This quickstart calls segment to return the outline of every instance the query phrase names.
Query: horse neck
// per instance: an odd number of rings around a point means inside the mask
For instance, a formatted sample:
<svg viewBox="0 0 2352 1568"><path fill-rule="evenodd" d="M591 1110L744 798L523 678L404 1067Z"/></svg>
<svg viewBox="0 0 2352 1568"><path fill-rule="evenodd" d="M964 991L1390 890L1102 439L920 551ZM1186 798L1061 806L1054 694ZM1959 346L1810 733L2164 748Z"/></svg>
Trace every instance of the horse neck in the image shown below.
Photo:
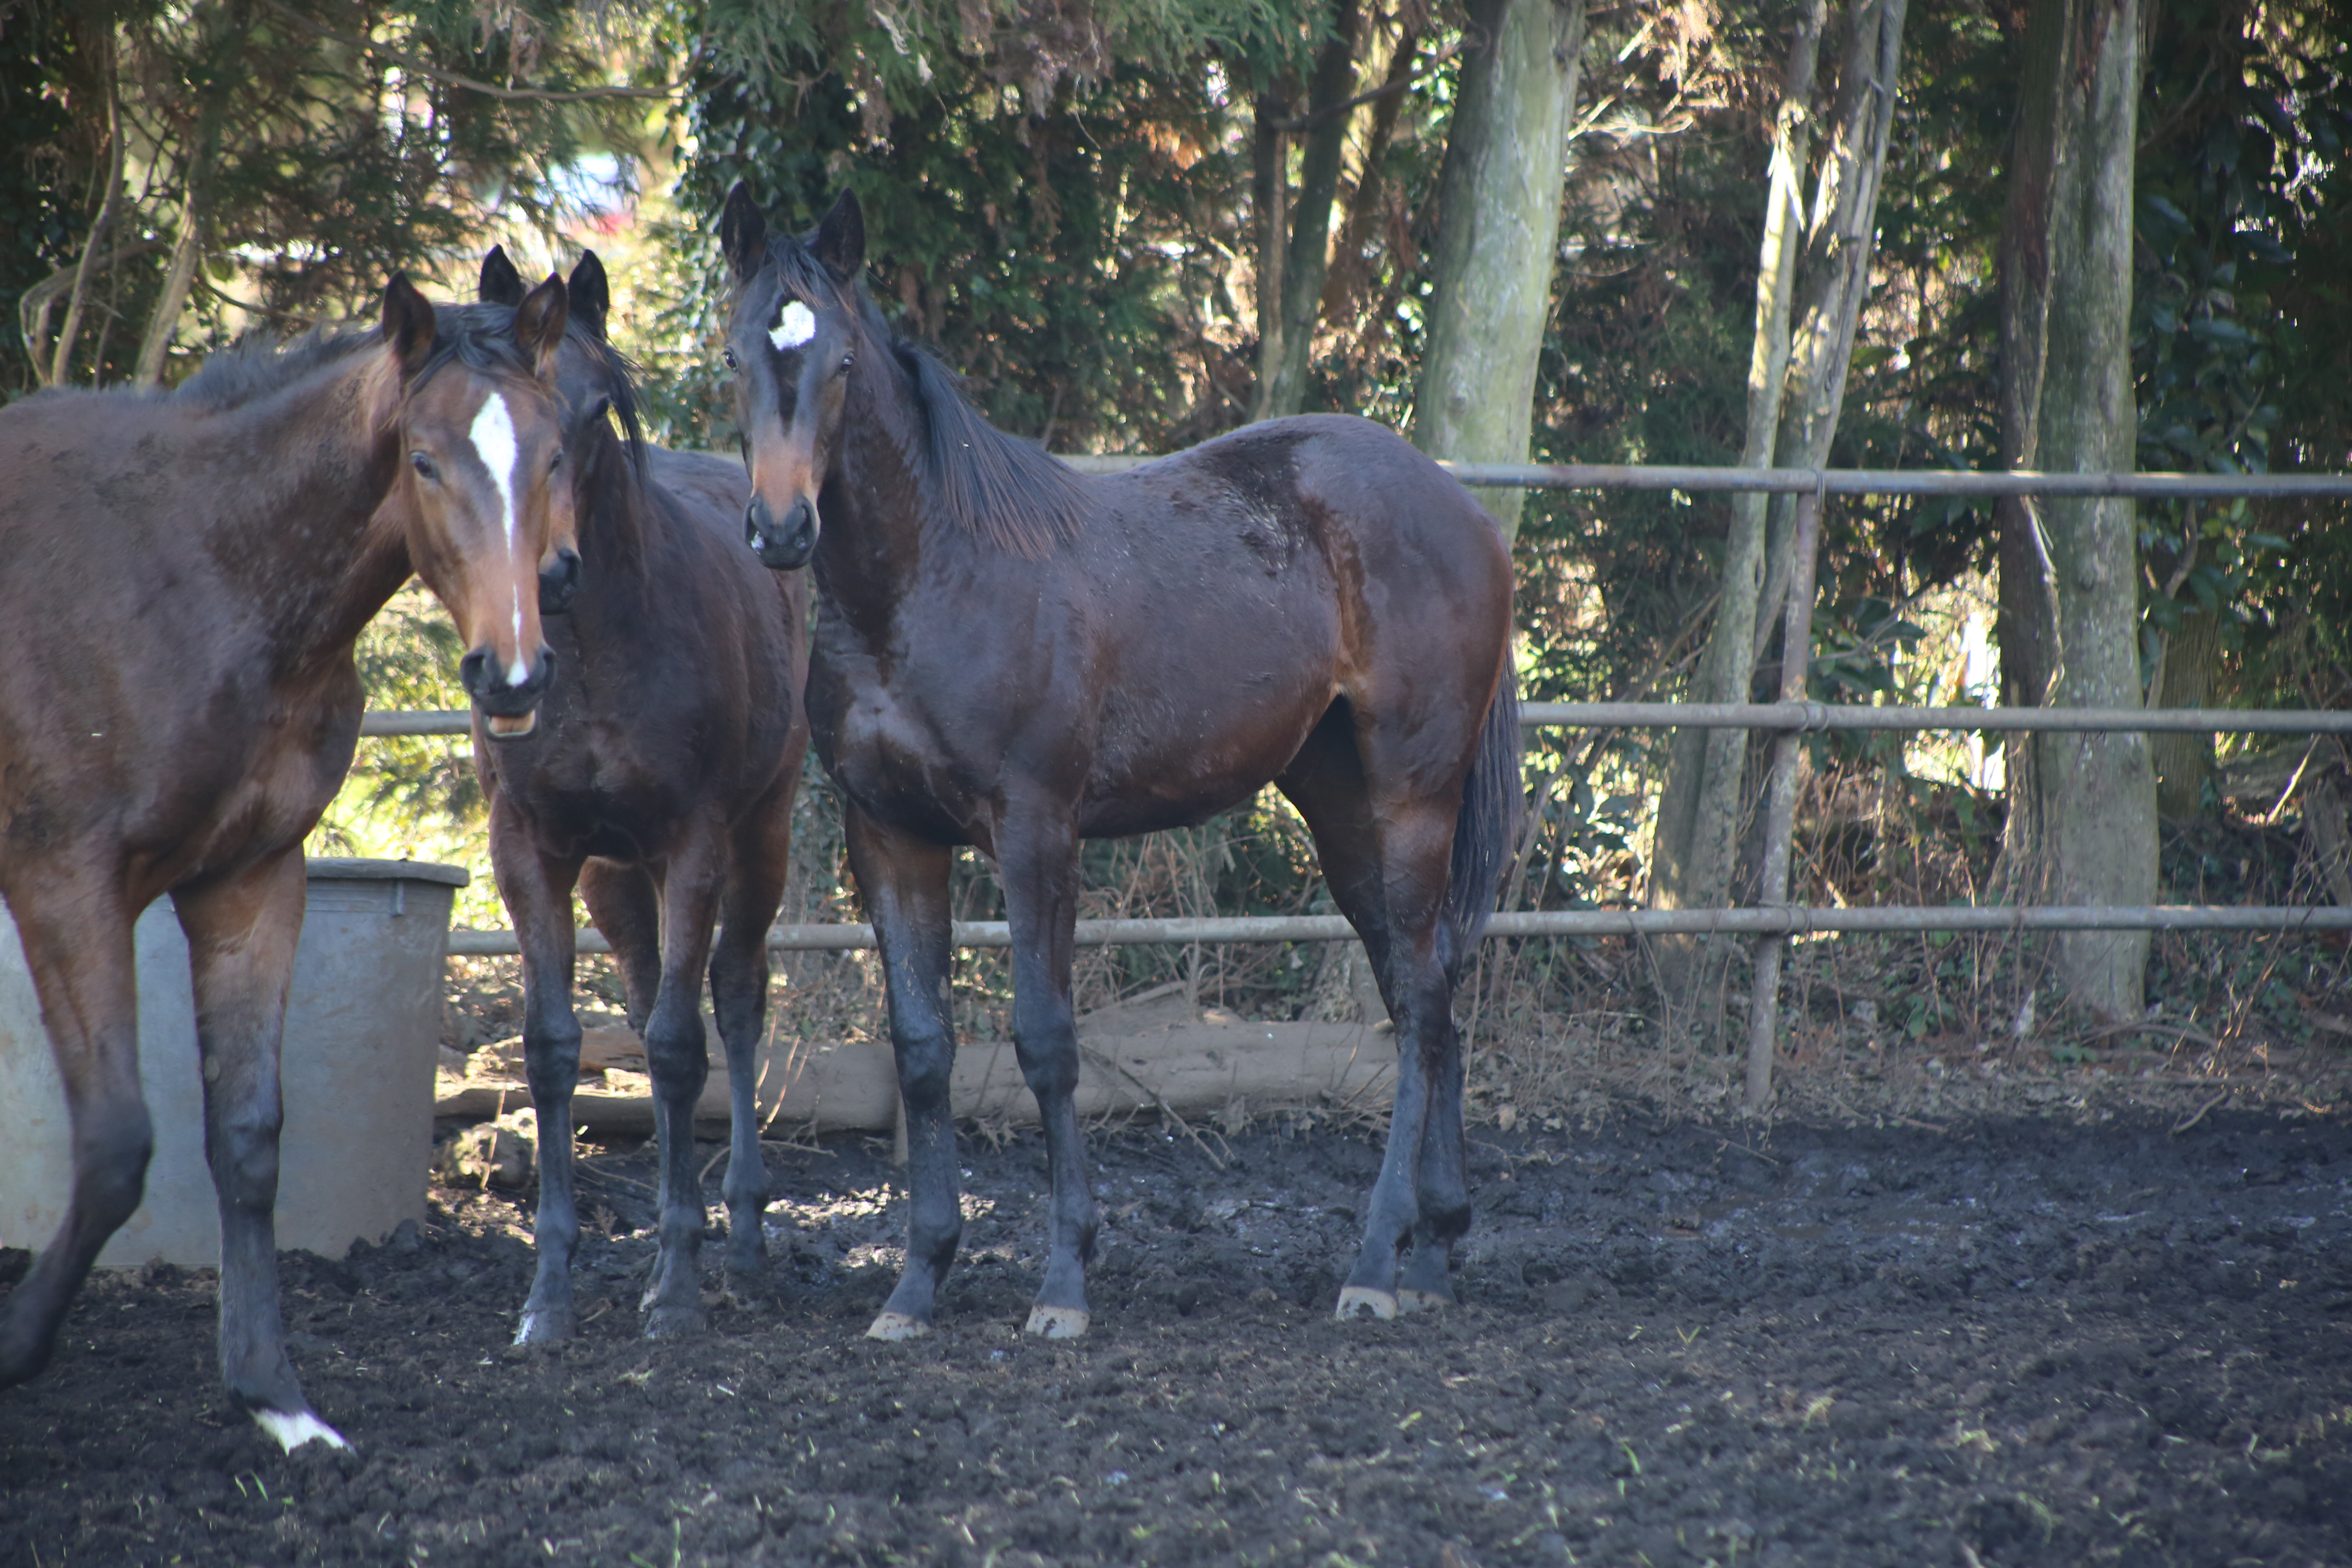
<svg viewBox="0 0 2352 1568"><path fill-rule="evenodd" d="M647 546L659 539L660 518L646 489L645 477L630 459L628 447L607 429L593 443L576 478L573 491L579 545L589 583L594 583L600 574L643 574Z"/></svg>
<svg viewBox="0 0 2352 1568"><path fill-rule="evenodd" d="M938 513L921 472L922 418L910 382L887 353L862 355L850 378L839 443L820 502L821 531L815 566L827 597L845 606L860 602L879 608L894 602L928 554L971 544Z"/></svg>
<svg viewBox="0 0 2352 1568"><path fill-rule="evenodd" d="M411 568L404 530L394 508L384 505L397 471L396 389L379 353L363 349L345 361L298 380L277 393L214 416L201 437L230 454L244 483L232 506L222 510L215 530L226 547L213 552L244 585L261 616L278 669L290 672L346 656L366 623L408 577Z"/></svg>

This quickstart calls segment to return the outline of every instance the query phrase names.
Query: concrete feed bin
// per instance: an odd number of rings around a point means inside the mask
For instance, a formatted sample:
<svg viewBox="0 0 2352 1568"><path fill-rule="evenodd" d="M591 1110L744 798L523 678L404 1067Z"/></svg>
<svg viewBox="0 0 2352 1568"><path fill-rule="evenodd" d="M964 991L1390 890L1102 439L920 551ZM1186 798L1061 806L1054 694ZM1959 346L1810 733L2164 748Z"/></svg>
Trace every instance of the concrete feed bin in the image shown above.
<svg viewBox="0 0 2352 1568"><path fill-rule="evenodd" d="M283 1129L277 1225L278 1246L340 1258L356 1238L383 1239L404 1219L423 1218L432 1144L433 1096L447 929L454 890L469 879L464 868L408 860L310 859L307 910L292 978L282 1053ZM101 1266L133 1266L155 1259L188 1266L218 1266L218 1212L204 1152L203 1103L186 943L166 898L144 911L136 926L142 1075L156 1141L142 1205L99 1257ZM69 1128L64 1098L15 926L0 904L0 1247L42 1248L60 1225L70 1189Z"/></svg>

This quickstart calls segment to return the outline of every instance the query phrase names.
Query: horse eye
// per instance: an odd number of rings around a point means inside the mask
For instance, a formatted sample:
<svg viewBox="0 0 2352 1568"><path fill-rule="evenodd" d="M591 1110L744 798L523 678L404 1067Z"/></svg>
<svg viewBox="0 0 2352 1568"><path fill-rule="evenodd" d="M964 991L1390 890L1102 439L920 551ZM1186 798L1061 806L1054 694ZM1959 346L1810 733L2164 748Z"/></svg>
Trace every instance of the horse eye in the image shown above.
<svg viewBox="0 0 2352 1568"><path fill-rule="evenodd" d="M413 468L419 476L429 481L437 482L439 477L437 468L431 458L422 451L412 453L410 460Z"/></svg>
<svg viewBox="0 0 2352 1568"><path fill-rule="evenodd" d="M735 353L730 347L722 351L723 363L728 369L731 371L739 368Z"/></svg>
<svg viewBox="0 0 2352 1568"><path fill-rule="evenodd" d="M840 363L838 374L845 375L855 363L855 353L845 353Z"/></svg>

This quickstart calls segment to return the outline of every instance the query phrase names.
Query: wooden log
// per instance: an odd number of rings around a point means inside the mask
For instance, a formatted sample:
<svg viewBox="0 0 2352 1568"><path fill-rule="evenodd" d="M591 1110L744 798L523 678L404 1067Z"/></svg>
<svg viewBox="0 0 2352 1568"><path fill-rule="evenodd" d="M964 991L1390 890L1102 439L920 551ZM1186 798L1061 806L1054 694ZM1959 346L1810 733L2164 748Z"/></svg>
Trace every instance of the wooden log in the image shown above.
<svg viewBox="0 0 2352 1568"><path fill-rule="evenodd" d="M1389 1105L1394 1084L1394 1038L1386 1027L1352 1023L1251 1023L1215 1009L1199 1015L1187 1006L1110 1007L1078 1020L1082 1061L1076 1108L1088 1118L1148 1111L1190 1117L1219 1114L1238 1104L1254 1111L1297 1107L1378 1111ZM887 1043L779 1043L762 1057L756 1100L763 1127L778 1134L892 1131L898 1110L895 1069ZM648 1133L655 1125L649 1083L642 1075L643 1051L624 1026L583 1031L583 1064L604 1068L604 1085L587 1079L573 1098L573 1124L594 1131ZM1032 1124L1037 1113L1009 1041L974 1041L960 1048L950 1083L956 1115ZM436 1116L466 1121L488 1120L530 1106L529 1090L505 1048L491 1047L471 1082L446 1085ZM729 1115L729 1079L716 1051L697 1110L698 1122L724 1125Z"/></svg>

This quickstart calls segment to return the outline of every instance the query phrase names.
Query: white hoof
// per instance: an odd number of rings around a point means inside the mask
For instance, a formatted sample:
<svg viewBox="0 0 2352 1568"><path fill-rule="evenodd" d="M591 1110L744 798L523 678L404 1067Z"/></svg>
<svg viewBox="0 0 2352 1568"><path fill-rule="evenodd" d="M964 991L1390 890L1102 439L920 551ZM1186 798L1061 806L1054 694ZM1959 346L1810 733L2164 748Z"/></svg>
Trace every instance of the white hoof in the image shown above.
<svg viewBox="0 0 2352 1568"><path fill-rule="evenodd" d="M902 1342L922 1337L931 1333L931 1325L908 1315L892 1310L885 1310L879 1314L866 1331L866 1337L874 1340L893 1342Z"/></svg>
<svg viewBox="0 0 2352 1568"><path fill-rule="evenodd" d="M1083 1336L1089 1326L1090 1314L1083 1310L1041 1305L1034 1306L1026 1325L1028 1334L1046 1339L1073 1339Z"/></svg>
<svg viewBox="0 0 2352 1568"><path fill-rule="evenodd" d="M257 1423L288 1452L312 1441L320 1441L340 1450L348 1447L344 1438L307 1409L292 1414L265 1409L253 1412Z"/></svg>
<svg viewBox="0 0 2352 1568"><path fill-rule="evenodd" d="M1406 1313L1444 1309L1456 1304L1452 1299L1443 1294L1407 1289L1397 1292L1397 1310Z"/></svg>
<svg viewBox="0 0 2352 1568"><path fill-rule="evenodd" d="M1349 1286L1342 1289L1335 1315L1341 1321L1354 1321L1361 1319L1393 1320L1401 1309L1397 1296L1388 1291L1368 1288Z"/></svg>

